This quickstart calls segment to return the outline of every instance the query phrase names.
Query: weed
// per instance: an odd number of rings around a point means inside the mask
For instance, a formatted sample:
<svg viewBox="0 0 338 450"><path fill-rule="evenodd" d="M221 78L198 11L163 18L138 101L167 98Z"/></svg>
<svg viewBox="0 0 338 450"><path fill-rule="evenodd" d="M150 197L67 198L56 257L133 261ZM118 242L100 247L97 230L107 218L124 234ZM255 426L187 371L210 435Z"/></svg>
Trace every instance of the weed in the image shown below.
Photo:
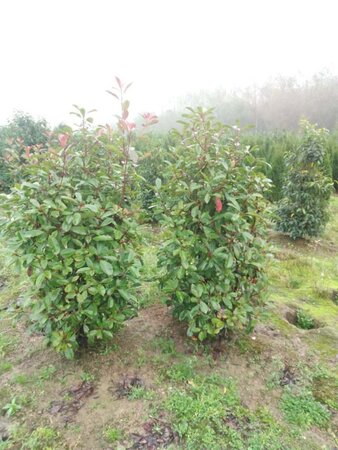
<svg viewBox="0 0 338 450"><path fill-rule="evenodd" d="M40 370L38 378L40 379L38 380L45 381L50 380L56 372L56 367L53 365L49 365L45 367L44 367Z"/></svg>
<svg viewBox="0 0 338 450"><path fill-rule="evenodd" d="M22 449L37 450L50 450L55 449L56 442L59 438L59 434L54 429L47 427L39 427L33 431L26 441L22 447Z"/></svg>
<svg viewBox="0 0 338 450"><path fill-rule="evenodd" d="M274 358L273 356L271 368L269 371L269 375L266 383L269 390L277 387L280 385L280 380L282 372L285 366L284 362L283 361L279 356L275 356Z"/></svg>
<svg viewBox="0 0 338 450"><path fill-rule="evenodd" d="M155 392L148 390L144 387L143 386L137 387L133 387L127 397L131 400L137 400L141 399L148 400L154 400L156 397Z"/></svg>
<svg viewBox="0 0 338 450"><path fill-rule="evenodd" d="M13 448L19 448L22 450L54 450L61 447L57 446L60 440L60 434L52 428L48 427L39 427L32 431L33 432L28 431L26 427L21 426L17 427L13 427L10 438L6 442L0 443L0 450L9 450Z"/></svg>
<svg viewBox="0 0 338 450"><path fill-rule="evenodd" d="M330 413L326 407L319 402L315 400L311 392L307 391L297 394L292 393L289 389L283 395L281 401L281 408L287 421L304 429L308 429L313 425L324 428L327 426L330 419Z"/></svg>
<svg viewBox="0 0 338 450"><path fill-rule="evenodd" d="M10 371L12 368L13 367L11 363L6 361L4 361L0 363L0 376L4 373Z"/></svg>
<svg viewBox="0 0 338 450"><path fill-rule="evenodd" d="M4 333L0 333L0 357L3 357L7 355L12 348L14 344L15 343L11 337Z"/></svg>
<svg viewBox="0 0 338 450"><path fill-rule="evenodd" d="M85 372L84 371L81 375L81 380L85 382L93 382L95 380L95 376L89 373Z"/></svg>
<svg viewBox="0 0 338 450"><path fill-rule="evenodd" d="M23 373L18 373L20 374L15 374L12 379L13 382L20 385L26 385L30 383L31 382L31 378L30 376Z"/></svg>
<svg viewBox="0 0 338 450"><path fill-rule="evenodd" d="M107 427L103 434L104 436L104 438L108 443L113 444L122 439L123 439L123 434L119 429L111 427Z"/></svg>
<svg viewBox="0 0 338 450"><path fill-rule="evenodd" d="M196 362L191 359L187 359L186 361L173 364L171 367L165 370L165 378L173 382L180 382L187 381L191 379L195 376L195 368Z"/></svg>
<svg viewBox="0 0 338 450"><path fill-rule="evenodd" d="M19 401L19 403L17 403L17 398L15 397L13 397L10 402L5 405L2 409L5 411L6 415L9 417L13 416L22 409L22 406Z"/></svg>
<svg viewBox="0 0 338 450"><path fill-rule="evenodd" d="M180 437L185 439L186 443L186 449L191 450L209 448L214 450L224 448L243 448L240 434L237 430L225 425L228 413L235 417L240 422L243 411L233 381L229 379L223 380L218 377L213 376L205 378L196 378L190 381L188 389L182 390L175 389L169 397L166 403L167 408L173 415L174 428L178 433Z"/></svg>
<svg viewBox="0 0 338 450"><path fill-rule="evenodd" d="M302 284L302 281L298 279L291 278L289 281L289 287L292 289L299 289Z"/></svg>
<svg viewBox="0 0 338 450"><path fill-rule="evenodd" d="M302 329L308 330L311 329L315 328L315 322L313 318L308 314L300 309L298 309L296 313L296 326Z"/></svg>
<svg viewBox="0 0 338 450"><path fill-rule="evenodd" d="M174 355L176 354L176 350L175 341L171 338L158 337L154 342L154 347L160 349L160 351L164 354Z"/></svg>

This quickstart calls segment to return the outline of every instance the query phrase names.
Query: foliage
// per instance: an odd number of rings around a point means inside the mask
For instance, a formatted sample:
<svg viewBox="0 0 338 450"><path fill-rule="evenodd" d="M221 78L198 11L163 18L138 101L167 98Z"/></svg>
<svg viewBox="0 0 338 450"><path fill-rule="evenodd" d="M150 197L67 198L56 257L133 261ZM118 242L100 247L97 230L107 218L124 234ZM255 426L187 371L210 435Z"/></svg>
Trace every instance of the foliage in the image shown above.
<svg viewBox="0 0 338 450"><path fill-rule="evenodd" d="M139 156L137 171L138 173L143 179L140 184L140 200L146 219L153 221L157 221L156 212L154 211L155 195L155 182L157 178L164 182L164 170L165 160L168 154L168 149L175 144L170 134L162 135L147 134L139 136L136 141L135 147Z"/></svg>
<svg viewBox="0 0 338 450"><path fill-rule="evenodd" d="M6 415L10 417L13 416L22 409L22 406L20 402L18 402L16 397L13 397L9 403L5 404L3 408L2 409L6 414Z"/></svg>
<svg viewBox="0 0 338 450"><path fill-rule="evenodd" d="M237 127L233 129L216 122L211 111L198 108L185 115L182 133L176 132L180 142L165 172L165 178L169 181L164 186L158 178L156 182L159 193L159 209L163 215L163 223L168 229L169 237L159 250L159 266L166 270L161 280L164 291L169 295L168 304L173 306L173 314L181 320L189 323L188 336L197 335L200 340L222 333L238 330L250 330L262 302L260 294L265 282L264 274L266 221L266 203L262 194L269 184L265 177L256 169L254 157L251 150L241 144Z"/></svg>
<svg viewBox="0 0 338 450"><path fill-rule="evenodd" d="M332 177L334 184L334 186L337 193L338 191L338 134L337 132L335 133L330 135L329 144L330 156L332 172Z"/></svg>
<svg viewBox="0 0 338 450"><path fill-rule="evenodd" d="M21 112L17 112L12 119L7 125L0 128L0 191L8 191L16 180L20 171L20 165L26 162L27 149L37 145L43 145L47 142L48 136L48 129L47 122L43 119L35 120L28 114ZM17 164L9 166L6 161L14 159Z"/></svg>
<svg viewBox="0 0 338 450"><path fill-rule="evenodd" d="M110 93L119 98L122 110L116 133L109 127L91 130L92 119L83 108L76 107L75 116L80 120L79 129L71 135L65 134L53 137L46 148L35 148L30 150L24 170L29 179L16 186L10 195L3 197L7 220L4 225L4 234L11 239L15 258L28 272L35 295L31 298L32 318L36 328L44 332L48 343L70 358L74 356L74 351L82 344L110 338L126 319L134 315L137 307L137 301L133 293L133 287L138 284L140 260L136 250L139 234L131 202L137 179L131 155L134 124L127 121L129 102L123 98L126 89L118 79L118 90Z"/></svg>
<svg viewBox="0 0 338 450"><path fill-rule="evenodd" d="M299 328L306 329L311 329L315 328L315 323L313 318L308 314L300 309L298 309L296 313L296 324Z"/></svg>
<svg viewBox="0 0 338 450"><path fill-rule="evenodd" d="M243 135L243 143L250 145L257 148L257 156L266 162L266 164L262 165L262 172L271 180L272 184L271 189L265 194L270 201L277 201L281 199L282 195L282 189L286 173L284 158L285 153L297 143L298 139L296 135L291 133L283 132L252 134L249 131Z"/></svg>
<svg viewBox="0 0 338 450"><path fill-rule="evenodd" d="M328 212L329 200L332 189L332 182L325 172L325 165L327 150L326 144L327 130L321 129L304 120L301 125L303 135L299 146L289 151L286 156L286 160L287 176L283 190L283 198L279 205L277 213L277 229L288 234L293 238L318 236L323 230L328 220Z"/></svg>
<svg viewBox="0 0 338 450"><path fill-rule="evenodd" d="M315 400L310 392L303 392L297 395L292 393L293 392L285 391L281 400L281 408L284 413L286 419L291 423L305 429L315 425L319 427L326 427L330 419L330 414L327 408L319 402Z"/></svg>

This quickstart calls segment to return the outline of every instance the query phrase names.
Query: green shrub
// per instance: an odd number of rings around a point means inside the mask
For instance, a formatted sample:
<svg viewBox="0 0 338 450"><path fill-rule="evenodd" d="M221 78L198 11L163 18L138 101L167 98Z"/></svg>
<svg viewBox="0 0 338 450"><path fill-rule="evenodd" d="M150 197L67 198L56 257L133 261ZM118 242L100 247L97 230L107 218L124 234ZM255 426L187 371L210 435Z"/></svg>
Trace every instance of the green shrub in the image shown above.
<svg viewBox="0 0 338 450"><path fill-rule="evenodd" d="M279 205L277 213L277 229L290 235L292 239L317 236L322 232L329 218L328 213L329 200L332 190L332 183L331 178L327 176L327 169L326 165L327 157L327 148L326 144L327 130L318 128L306 121L301 123L303 136L300 145L287 152L286 159L287 176L283 190L283 198Z"/></svg>
<svg viewBox="0 0 338 450"><path fill-rule="evenodd" d="M257 156L261 158L266 164L262 165L262 170L266 177L270 179L272 183L271 188L265 195L269 200L274 202L280 200L282 196L282 188L286 173L284 157L285 153L297 142L297 137L295 134L284 132L275 132L273 133L262 133L253 135L248 133L243 135L243 143L257 148Z"/></svg>
<svg viewBox="0 0 338 450"><path fill-rule="evenodd" d="M336 192L338 192L338 134L336 133L331 135L330 143L331 155L332 176L333 181Z"/></svg>
<svg viewBox="0 0 338 450"><path fill-rule="evenodd" d="M158 179L157 186L159 193L159 209L163 214L163 222L168 229L170 236L159 251L159 264L165 272L160 282L168 296L168 304L173 306L174 315L189 325L188 336L196 335L201 340L229 331L245 329L249 331L262 302L260 294L265 283L264 266L265 257L266 203L262 195L268 184L266 178L256 170L254 156L248 147L241 145L238 128L231 129L215 121L212 112L199 108L184 116L182 135L178 133L180 142L165 172L165 178L169 181L163 187Z"/></svg>
<svg viewBox="0 0 338 450"><path fill-rule="evenodd" d="M80 128L72 135L61 134L45 149L32 149L24 170L29 179L13 189L11 194L3 197L7 221L3 224L5 235L10 238L16 261L25 268L31 280L34 294L31 299L32 319L36 328L43 331L49 344L70 358L74 356L74 351L82 344L110 338L126 319L134 315L138 304L132 290L138 282L140 261L136 249L139 238L138 229L131 202L136 177L134 165L131 159L131 145L133 124L127 121L129 103L122 99L122 84L120 88L122 112L118 125L119 132L113 132L109 127L91 131L92 120L81 107L74 112L80 121Z"/></svg>
<svg viewBox="0 0 338 450"><path fill-rule="evenodd" d="M175 142L170 134L162 135L146 134L148 135L142 135L137 138L135 146L136 150L139 155L137 170L137 172L142 178L139 191L140 201L145 219L154 222L158 219L154 208L156 193L155 182L158 177L164 183L164 173L165 161L168 156L169 148L174 146Z"/></svg>
<svg viewBox="0 0 338 450"><path fill-rule="evenodd" d="M48 127L47 122L43 119L35 120L28 114L21 112L17 112L12 119L6 126L0 127L0 191L8 192L13 184L20 178L17 176L21 173L20 166L26 162L26 155L28 150L33 146L46 144L48 137Z"/></svg>

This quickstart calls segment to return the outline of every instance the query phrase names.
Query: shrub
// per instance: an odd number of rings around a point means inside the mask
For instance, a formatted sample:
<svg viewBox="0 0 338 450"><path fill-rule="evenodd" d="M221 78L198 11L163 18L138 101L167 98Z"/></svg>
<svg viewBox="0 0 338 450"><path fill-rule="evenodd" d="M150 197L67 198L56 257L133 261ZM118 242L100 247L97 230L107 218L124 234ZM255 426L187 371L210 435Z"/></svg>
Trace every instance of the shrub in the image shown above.
<svg viewBox="0 0 338 450"><path fill-rule="evenodd" d="M17 112L12 119L6 126L0 127L0 191L8 192L13 184L18 180L18 174L21 173L20 166L26 162L26 149L33 146L46 144L47 140L48 127L47 122L43 119L35 120L28 114L21 112ZM11 160L12 164L8 165L5 161Z"/></svg>
<svg viewBox="0 0 338 450"><path fill-rule="evenodd" d="M197 335L200 340L226 332L245 329L250 330L262 302L260 294L265 282L264 272L266 221L266 203L262 194L269 181L255 169L255 159L249 147L241 145L238 128L232 129L216 122L211 111L199 108L184 116L182 133L177 132L180 142L165 173L168 183L162 186L160 180L156 180L159 193L159 209L163 214L163 222L171 235L159 251L159 264L165 272L160 282L168 296L168 305L173 305L173 314L181 320L189 322L188 336Z"/></svg>
<svg viewBox="0 0 338 450"><path fill-rule="evenodd" d="M287 176L283 190L283 198L279 205L277 213L277 229L288 234L294 239L301 237L303 238L317 236L322 232L329 218L328 213L329 200L332 190L332 183L331 178L326 175L327 151L326 144L327 130L318 128L306 121L302 121L301 125L303 134L300 145L287 152L286 159Z"/></svg>
<svg viewBox="0 0 338 450"><path fill-rule="evenodd" d="M113 132L110 127L91 130L92 120L83 108L76 108L75 115L80 121L79 129L71 135L61 134L44 149L34 149L29 152L24 170L29 179L16 186L10 195L4 196L4 206L7 218L4 229L5 235L10 238L17 262L25 268L30 277L35 295L31 299L32 319L36 327L44 332L47 342L70 358L81 343L90 343L111 337L124 321L135 314L137 302L132 289L138 282L139 259L136 248L139 237L131 201L136 180L131 148L133 124L127 121L129 103L123 99L124 87L118 79L119 87L118 94L111 92L121 100L122 113L118 123L119 132Z"/></svg>
<svg viewBox="0 0 338 450"><path fill-rule="evenodd" d="M331 153L332 178L334 183L334 187L337 193L338 191L338 136L337 131L336 133L331 135L329 140Z"/></svg>
<svg viewBox="0 0 338 450"><path fill-rule="evenodd" d="M263 133L253 135L249 133L243 136L243 143L254 146L257 146L257 155L268 164L262 165L262 170L266 177L270 179L272 183L271 189L266 192L266 196L269 200L274 202L280 200L282 196L282 188L284 181L286 169L285 168L284 155L286 151L292 147L297 140L297 138L295 134L285 132Z"/></svg>
<svg viewBox="0 0 338 450"><path fill-rule="evenodd" d="M165 135L160 135L148 134L139 136L135 146L139 156L137 171L142 178L140 185L140 189L139 193L140 197L140 201L144 214L145 219L154 222L158 220L154 206L156 202L156 191L155 182L158 177L163 182L165 181L164 174L165 161L170 157L169 149L174 147L176 143L174 137L169 133Z"/></svg>

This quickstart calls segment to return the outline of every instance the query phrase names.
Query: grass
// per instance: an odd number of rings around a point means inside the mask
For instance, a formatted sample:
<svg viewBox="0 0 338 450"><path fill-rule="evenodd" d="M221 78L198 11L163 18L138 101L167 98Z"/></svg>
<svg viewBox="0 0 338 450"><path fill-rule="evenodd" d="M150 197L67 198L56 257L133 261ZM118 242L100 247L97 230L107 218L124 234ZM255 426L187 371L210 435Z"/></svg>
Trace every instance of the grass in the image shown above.
<svg viewBox="0 0 338 450"><path fill-rule="evenodd" d="M123 434L119 429L111 427L107 427L109 428L106 428L103 434L104 434L104 438L106 442L110 444L114 444L119 441L123 438Z"/></svg>
<svg viewBox="0 0 338 450"><path fill-rule="evenodd" d="M0 450L9 450L13 448L19 448L23 450L53 450L65 448L61 446L60 432L50 427L43 426L45 427L38 427L34 430L30 432L23 427L14 430L9 440L8 441L0 442Z"/></svg>
<svg viewBox="0 0 338 450"><path fill-rule="evenodd" d="M209 449L278 450L328 450L338 445L333 433L332 417L338 408L338 377L335 366L338 340L338 305L332 300L338 287L338 255L332 251L332 243L338 242L338 197L332 200L333 215L324 237L312 242L293 242L276 235L273 241L274 261L268 268L270 282L268 303L265 313L252 336L239 336L235 342L226 342L218 353L213 345L202 346L186 337L183 328L173 321L163 303L165 298L159 289L156 250L163 237L163 232L144 226L143 279L139 291L141 309L139 318L130 320L114 341L95 351L83 351L76 361L67 361L43 346L43 337L27 332L27 315L22 307L22 299L26 289L26 279L9 268L5 247L0 247L0 278L5 284L0 290L0 409L11 425L10 440L0 443L0 450L23 449L120 448L131 448L134 443L131 434L145 434L149 433L149 424L155 417L159 424L165 423L177 433L179 440L170 444L169 450ZM52 401L72 401L71 389L84 381L94 385L94 395L82 399L83 405L74 416L74 424L64 428L62 415L53 416L48 412ZM139 376L144 382L144 386L133 388L127 397L117 399L114 392L124 376ZM281 383L288 367L296 380L294 384ZM286 321L285 312L291 308L296 314L296 324Z"/></svg>
<svg viewBox="0 0 338 450"><path fill-rule="evenodd" d="M156 395L154 391L149 390L144 387L134 387L129 394L128 397L131 400L141 400L139 399L146 400L152 400L156 399Z"/></svg>
<svg viewBox="0 0 338 450"><path fill-rule="evenodd" d="M307 429L315 425L321 428L326 428L329 423L331 415L326 406L316 400L313 396L311 392L304 392L297 394L295 394L290 391L286 391L283 395L281 401L281 408L287 421L292 424L304 429Z"/></svg>

